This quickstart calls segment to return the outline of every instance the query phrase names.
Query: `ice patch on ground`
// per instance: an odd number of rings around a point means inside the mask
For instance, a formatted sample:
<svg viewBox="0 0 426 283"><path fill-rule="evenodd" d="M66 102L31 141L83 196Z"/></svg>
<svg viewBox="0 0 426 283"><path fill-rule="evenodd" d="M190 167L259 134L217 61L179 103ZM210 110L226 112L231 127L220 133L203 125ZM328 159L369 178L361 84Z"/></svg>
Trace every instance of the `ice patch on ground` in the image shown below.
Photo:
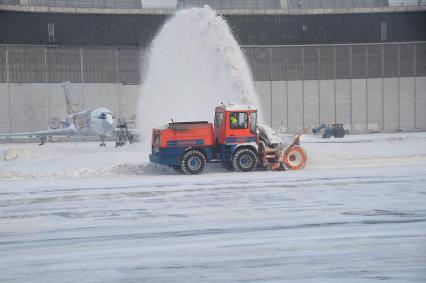
<svg viewBox="0 0 426 283"><path fill-rule="evenodd" d="M129 164L127 163L118 165L112 168L111 167L111 172L119 174L130 175L156 175L160 173L163 174L171 174L169 175L176 174L176 173L173 169L167 166L165 166L148 162L145 162L141 164Z"/></svg>

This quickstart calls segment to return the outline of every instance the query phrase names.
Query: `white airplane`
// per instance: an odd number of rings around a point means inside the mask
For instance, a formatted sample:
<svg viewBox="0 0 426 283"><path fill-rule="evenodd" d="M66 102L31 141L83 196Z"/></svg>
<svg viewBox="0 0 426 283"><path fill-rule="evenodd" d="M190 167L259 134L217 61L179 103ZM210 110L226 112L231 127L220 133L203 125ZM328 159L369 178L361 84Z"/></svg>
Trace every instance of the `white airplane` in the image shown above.
<svg viewBox="0 0 426 283"><path fill-rule="evenodd" d="M40 145L43 145L50 136L100 136L100 146L105 146L104 140L106 136L118 135L123 134L123 129L117 129L118 122L113 113L106 108L98 108L91 110L76 112L72 109L68 84L66 81L63 85L65 91L66 109L68 115L65 120L61 122L62 128L54 129L49 128L49 130L24 133L1 134L0 137L14 137L19 136L36 137L40 139ZM127 140L128 130L126 126L125 132ZM122 139L120 139L121 144L116 143L116 145L123 145ZM129 138L129 142L134 141Z"/></svg>

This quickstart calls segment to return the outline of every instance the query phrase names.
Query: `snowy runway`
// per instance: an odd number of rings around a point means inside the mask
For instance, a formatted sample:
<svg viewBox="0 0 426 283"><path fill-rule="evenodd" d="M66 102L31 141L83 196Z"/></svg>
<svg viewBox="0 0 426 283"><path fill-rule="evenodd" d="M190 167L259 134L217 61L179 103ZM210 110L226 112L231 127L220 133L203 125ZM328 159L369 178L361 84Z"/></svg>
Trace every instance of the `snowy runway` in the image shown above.
<svg viewBox="0 0 426 283"><path fill-rule="evenodd" d="M256 172L248 174L229 173L213 166L202 176L182 176L163 169L140 166L128 158L124 161L102 151L102 158L93 153L84 174L79 176L70 171L78 162L72 158L60 164L61 145L52 149L55 144L48 144L42 150L55 152L50 156L43 155L43 160L51 160L60 170L51 164L43 168L33 168L40 160L24 161L19 158L13 161L0 163L0 248L0 282L284 282L370 282L374 281L399 282L424 282L426 275L426 164L423 160L423 151L424 135L420 134L402 140L384 137L370 139L369 149L361 156L356 153L361 143L369 140L370 136L341 140L348 143L331 148L350 146L354 150L339 159L333 159L325 153L338 154L329 147L333 141L312 140L304 145L312 157L310 165L304 171L288 172ZM112 169L103 175L97 171L103 159L110 160ZM386 160L405 160L405 164L386 164ZM14 180L6 179L11 172L19 172ZM361 165L369 155L371 166ZM393 154L386 154L386 146L394 148ZM70 172L63 177L59 172ZM404 158L413 155L417 158Z"/></svg>

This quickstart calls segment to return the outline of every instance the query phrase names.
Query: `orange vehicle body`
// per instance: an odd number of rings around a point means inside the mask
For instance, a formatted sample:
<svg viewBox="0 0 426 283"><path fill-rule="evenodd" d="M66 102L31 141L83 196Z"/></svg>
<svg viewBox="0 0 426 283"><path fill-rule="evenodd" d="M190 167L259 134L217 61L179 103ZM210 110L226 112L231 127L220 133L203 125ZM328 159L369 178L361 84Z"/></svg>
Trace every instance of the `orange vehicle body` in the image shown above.
<svg viewBox="0 0 426 283"><path fill-rule="evenodd" d="M279 144L270 146L258 136L257 110L246 105L223 104L215 108L215 115L214 124L203 121L197 122L174 122L159 128L153 129L151 162L170 166L187 174L199 174L203 169L206 163L213 162L221 162L227 169L246 172L254 170L258 165L264 168L277 169L283 168L283 161L287 160L290 169L300 169L305 165L306 155L302 149L298 150L300 134L288 149Z"/></svg>
<svg viewBox="0 0 426 283"><path fill-rule="evenodd" d="M170 123L168 128L161 130L161 139L157 141L157 145L161 148L176 147L183 147L200 145L207 146L214 146L214 134L213 127L211 123L203 122L192 122L190 123ZM160 130L153 130L159 134ZM154 138L159 135L153 135Z"/></svg>

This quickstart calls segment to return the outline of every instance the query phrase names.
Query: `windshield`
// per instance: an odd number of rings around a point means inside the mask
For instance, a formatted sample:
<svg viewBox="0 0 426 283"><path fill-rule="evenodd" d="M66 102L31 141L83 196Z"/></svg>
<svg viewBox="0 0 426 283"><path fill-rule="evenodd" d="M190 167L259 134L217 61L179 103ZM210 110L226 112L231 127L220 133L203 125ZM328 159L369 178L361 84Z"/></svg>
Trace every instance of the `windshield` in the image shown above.
<svg viewBox="0 0 426 283"><path fill-rule="evenodd" d="M248 114L245 112L231 112L230 115L230 128L233 129L246 129L248 126Z"/></svg>
<svg viewBox="0 0 426 283"><path fill-rule="evenodd" d="M112 112L102 112L96 117L99 119L105 120L107 118L107 114L108 115L114 116L112 114Z"/></svg>

